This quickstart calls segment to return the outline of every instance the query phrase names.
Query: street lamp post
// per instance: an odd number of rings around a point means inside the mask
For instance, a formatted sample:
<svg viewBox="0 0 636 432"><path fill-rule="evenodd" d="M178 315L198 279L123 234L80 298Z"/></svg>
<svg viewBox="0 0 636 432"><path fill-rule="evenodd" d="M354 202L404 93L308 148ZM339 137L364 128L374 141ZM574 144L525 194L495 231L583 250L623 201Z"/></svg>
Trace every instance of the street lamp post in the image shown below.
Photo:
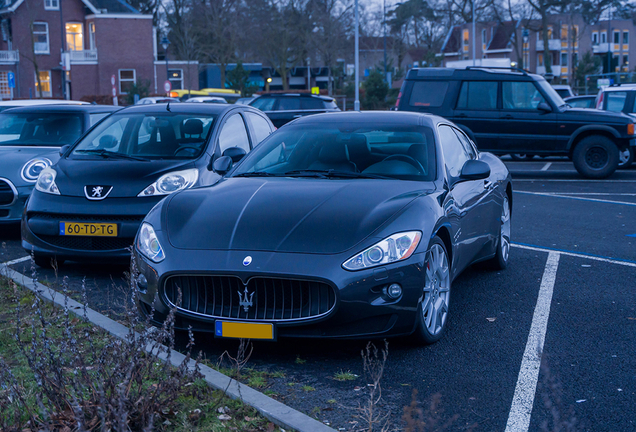
<svg viewBox="0 0 636 432"><path fill-rule="evenodd" d="M355 0L355 92L354 111L360 111L359 88L359 21L358 0Z"/></svg>
<svg viewBox="0 0 636 432"><path fill-rule="evenodd" d="M161 39L161 44L164 50L165 55L166 69L166 79L169 80L169 73L168 52L168 47L170 43L170 42L166 36L163 36L162 41Z"/></svg>

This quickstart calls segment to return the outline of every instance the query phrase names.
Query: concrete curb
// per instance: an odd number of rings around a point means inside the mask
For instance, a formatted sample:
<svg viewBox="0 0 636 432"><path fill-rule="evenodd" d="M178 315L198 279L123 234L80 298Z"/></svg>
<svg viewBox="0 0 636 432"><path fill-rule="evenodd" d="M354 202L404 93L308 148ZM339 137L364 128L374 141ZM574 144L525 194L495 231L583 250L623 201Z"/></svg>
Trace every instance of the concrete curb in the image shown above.
<svg viewBox="0 0 636 432"><path fill-rule="evenodd" d="M205 365L199 365L200 371L207 383L214 388L225 392L230 398L241 401L254 408L265 417L277 425L287 429L293 429L299 432L333 432L334 430L321 422L279 402L247 386L236 381ZM0 274L9 278L18 284L32 291L41 297L61 307L67 304L70 311L79 316L84 317L84 305L70 298L65 299L64 295L40 283L33 280L25 275L9 268L5 263L0 263ZM129 333L129 328L87 307L86 316L90 322L119 338L125 338ZM175 366L179 365L184 361L185 355L171 349L169 357L165 352L159 357ZM194 367L195 361L190 359L189 366Z"/></svg>

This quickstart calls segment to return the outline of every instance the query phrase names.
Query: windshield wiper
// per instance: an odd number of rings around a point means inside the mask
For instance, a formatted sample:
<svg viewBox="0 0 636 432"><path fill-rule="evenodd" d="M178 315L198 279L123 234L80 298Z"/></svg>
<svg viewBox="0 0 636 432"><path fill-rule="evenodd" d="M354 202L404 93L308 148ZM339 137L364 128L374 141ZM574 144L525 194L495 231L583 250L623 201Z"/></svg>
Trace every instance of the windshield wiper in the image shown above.
<svg viewBox="0 0 636 432"><path fill-rule="evenodd" d="M115 158L131 160L142 161L146 162L151 160L141 157L124 154L103 149L81 149L74 152L88 154L93 154L101 156L105 158Z"/></svg>
<svg viewBox="0 0 636 432"><path fill-rule="evenodd" d="M355 178L378 179L387 179L391 177L389 177L378 175L354 172L340 171L331 169L329 170L298 170L290 171L283 174L286 176L308 176L313 177L336 178Z"/></svg>
<svg viewBox="0 0 636 432"><path fill-rule="evenodd" d="M257 171L255 172L247 172L238 174L233 176L234 177L271 177L278 176L277 174L261 171Z"/></svg>

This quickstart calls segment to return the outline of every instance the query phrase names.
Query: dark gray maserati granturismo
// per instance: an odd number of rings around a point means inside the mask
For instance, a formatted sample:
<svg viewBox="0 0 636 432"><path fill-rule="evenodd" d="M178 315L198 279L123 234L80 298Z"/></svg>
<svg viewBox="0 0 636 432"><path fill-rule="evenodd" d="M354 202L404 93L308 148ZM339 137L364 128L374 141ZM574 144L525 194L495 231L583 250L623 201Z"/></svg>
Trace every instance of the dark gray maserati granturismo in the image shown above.
<svg viewBox="0 0 636 432"><path fill-rule="evenodd" d="M176 308L178 327L214 332L217 337L264 339L287 337L357 338L376 336L411 335L422 343L435 343L446 330L454 277L471 264L482 260L501 270L508 265L512 198L511 176L502 162L492 154L481 152L457 126L439 117L425 114L390 112L318 114L295 121L279 129L235 166L229 157L217 157L212 168L225 177L214 186L181 191L166 198L149 212L138 231L133 252L139 271L136 282L142 312L150 315L155 324L161 323L171 308Z"/></svg>

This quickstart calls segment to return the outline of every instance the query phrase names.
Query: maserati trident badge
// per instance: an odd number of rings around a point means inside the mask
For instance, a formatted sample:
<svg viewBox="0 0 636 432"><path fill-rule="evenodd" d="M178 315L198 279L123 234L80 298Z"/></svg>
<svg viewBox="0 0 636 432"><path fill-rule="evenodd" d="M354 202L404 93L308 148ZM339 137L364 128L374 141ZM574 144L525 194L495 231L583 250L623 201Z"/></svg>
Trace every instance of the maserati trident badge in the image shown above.
<svg viewBox="0 0 636 432"><path fill-rule="evenodd" d="M243 296L240 291L240 290L237 291L239 295L239 306L242 306L246 314L248 312L250 307L253 306L252 297L253 299L254 293L249 294L246 286L244 292L244 298Z"/></svg>
<svg viewBox="0 0 636 432"><path fill-rule="evenodd" d="M243 261L243 265L245 266L249 266L250 265L252 261L252 257L250 256L246 256Z"/></svg>

